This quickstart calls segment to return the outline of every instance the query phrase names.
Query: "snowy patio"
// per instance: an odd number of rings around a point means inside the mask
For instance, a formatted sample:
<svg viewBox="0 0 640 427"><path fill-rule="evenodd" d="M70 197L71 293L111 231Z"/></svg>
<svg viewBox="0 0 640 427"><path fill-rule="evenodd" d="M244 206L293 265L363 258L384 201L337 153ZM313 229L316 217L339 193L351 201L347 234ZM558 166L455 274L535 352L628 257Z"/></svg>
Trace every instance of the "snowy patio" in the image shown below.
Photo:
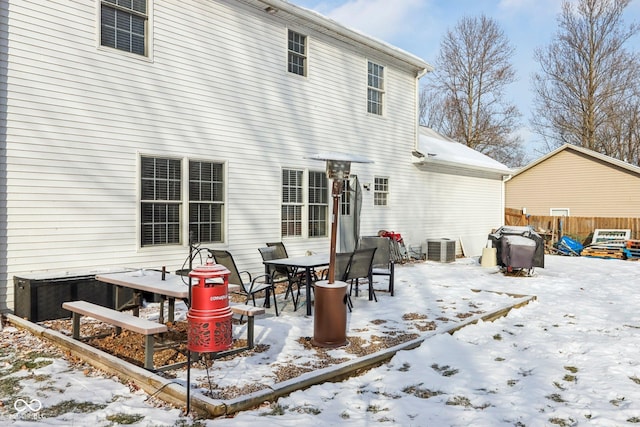
<svg viewBox="0 0 640 427"><path fill-rule="evenodd" d="M378 303L368 301L365 295L354 300L356 306L348 319L349 346L325 352L341 364L358 358L354 348L406 334L415 334L426 341L413 350L397 352L390 362L339 383L328 382L291 393L271 404L235 415L234 426L268 422L277 425L318 425L378 423L385 425L575 425L579 424L612 425L640 421L640 403L632 399L640 390L640 369L636 351L640 321L637 311L639 297L636 293L638 264L633 262L548 256L546 269L537 269L535 277L507 277L492 268L482 268L475 260L462 259L450 264L427 262L398 267L395 298L380 292ZM215 361L209 372L193 364L192 393L211 394L210 383L216 392L254 388L255 394L278 388L278 369L299 369L302 377L317 374L321 362L320 351L305 345L305 340L313 334L313 319L285 307L283 315L256 319L256 341L263 351L225 361ZM20 426L27 414L13 410L15 397L37 397L47 409L68 399L105 405L89 413L69 412L46 419L52 425L68 425L69 421L98 422L119 411L141 414L141 425L176 425L182 417L177 409L155 408L141 402L145 395L127 392L111 380L75 374L63 359L55 358L50 365L1 376L22 376L19 393L1 396L6 411L3 416ZM539 299L509 313L507 317L468 326L451 335L442 332L513 303L514 298L505 294L534 295ZM68 384L64 393L48 390L37 378L45 375L55 384ZM87 395L85 388L97 385L104 392ZM179 374L171 381L183 387L185 379ZM205 425L216 425L220 420L207 420ZM11 334L13 327L5 327L3 334ZM109 402L117 395L118 405Z"/></svg>

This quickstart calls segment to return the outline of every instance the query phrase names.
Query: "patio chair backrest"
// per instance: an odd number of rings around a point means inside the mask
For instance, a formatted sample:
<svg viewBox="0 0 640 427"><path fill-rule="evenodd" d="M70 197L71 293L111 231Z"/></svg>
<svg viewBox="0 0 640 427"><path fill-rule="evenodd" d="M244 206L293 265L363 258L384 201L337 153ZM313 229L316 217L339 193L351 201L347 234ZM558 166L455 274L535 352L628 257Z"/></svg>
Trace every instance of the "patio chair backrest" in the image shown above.
<svg viewBox="0 0 640 427"><path fill-rule="evenodd" d="M352 255L351 251L346 253L336 253L335 266L334 277L335 281L343 281L347 280L347 276L349 267L351 260Z"/></svg>
<svg viewBox="0 0 640 427"><path fill-rule="evenodd" d="M231 253L225 250L211 250L212 255L216 263L222 265L230 271L229 280L229 284L234 284L241 285L245 290L246 288L245 283L243 282L238 269Z"/></svg>
<svg viewBox="0 0 640 427"><path fill-rule="evenodd" d="M275 258L273 259L277 259L288 258L288 254L286 248L282 242L268 242L266 243L267 247L271 247L275 248Z"/></svg>
<svg viewBox="0 0 640 427"><path fill-rule="evenodd" d="M286 267L282 267L269 265L267 267L267 273L276 281L284 279L288 279L288 272ZM276 247L262 247L258 249L264 262L272 260L279 259L276 254Z"/></svg>
<svg viewBox="0 0 640 427"><path fill-rule="evenodd" d="M373 265L373 261L377 248L367 248L365 249L358 249L353 252L346 277L347 280L362 278L370 278Z"/></svg>
<svg viewBox="0 0 640 427"><path fill-rule="evenodd" d="M269 259L278 259L289 258L285 247L282 242L267 242L267 248L273 249L273 253L269 256L273 257ZM295 269L289 268L285 266L276 266L275 271L278 275L283 276L290 276L295 273Z"/></svg>
<svg viewBox="0 0 640 427"><path fill-rule="evenodd" d="M388 268L390 263L392 262L391 251L391 242L389 237L372 237L367 236L365 237L361 237L360 242L359 249L376 248L373 264L373 268Z"/></svg>

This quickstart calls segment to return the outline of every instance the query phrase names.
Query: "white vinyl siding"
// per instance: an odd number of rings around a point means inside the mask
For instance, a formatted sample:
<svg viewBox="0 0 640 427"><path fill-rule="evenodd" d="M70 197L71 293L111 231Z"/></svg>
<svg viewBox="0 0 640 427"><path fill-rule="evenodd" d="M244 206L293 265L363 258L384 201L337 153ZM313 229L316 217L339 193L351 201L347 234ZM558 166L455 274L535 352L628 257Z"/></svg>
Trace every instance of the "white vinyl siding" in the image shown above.
<svg viewBox="0 0 640 427"><path fill-rule="evenodd" d="M421 189L421 202L422 212L417 209L411 212L411 216L418 221L424 221L423 227L424 231L423 239L439 239L444 238L456 241L457 254L461 255L464 249L464 256L479 256L486 244L488 235L491 231L498 228L504 224L503 193L503 186L502 179L498 177L492 179L473 175L456 174L445 172L426 172L415 185L419 185Z"/></svg>
<svg viewBox="0 0 640 427"><path fill-rule="evenodd" d="M191 2L153 2L153 62L100 46L99 3L62 0L37 1L9 0L0 4L0 12L10 23L0 30L6 32L8 52L5 58L6 103L3 107L6 120L6 244L7 256L0 266L2 277L0 303L12 304L12 277L43 270L92 270L110 267L154 267L164 265L170 270L181 268L188 255L187 186L182 188L181 244L140 246L142 229L139 160L141 156L183 159L214 159L225 164L224 214L220 226L223 239L214 245L230 249L238 263L253 272L264 270L255 247L281 237L281 175L283 168L317 170L323 167L307 157L315 153L335 151L338 145L346 152L370 156L375 163L353 165L352 169L366 182L394 167L394 190L389 204L399 209L387 212L384 220L372 212L372 192L363 194L362 232L393 225L403 232L410 225L397 201L411 200L407 192L417 175L406 159L414 144L416 117L416 70L376 49L336 39L310 25L307 29L307 79L282 79L287 72L287 24L241 1ZM363 75L369 57L379 57L385 65L385 121L366 113L362 104L368 85ZM304 236L286 241L293 255L326 250L329 237L309 238Z"/></svg>

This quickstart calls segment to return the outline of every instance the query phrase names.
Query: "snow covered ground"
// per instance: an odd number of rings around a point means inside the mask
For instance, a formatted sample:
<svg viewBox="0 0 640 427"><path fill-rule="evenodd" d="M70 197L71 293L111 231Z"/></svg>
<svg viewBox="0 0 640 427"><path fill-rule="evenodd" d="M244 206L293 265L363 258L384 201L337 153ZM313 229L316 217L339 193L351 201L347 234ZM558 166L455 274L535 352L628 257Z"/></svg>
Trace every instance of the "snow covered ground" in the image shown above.
<svg viewBox="0 0 640 427"><path fill-rule="evenodd" d="M385 319L388 328L415 332L416 323L401 317L408 312L427 313L429 321L448 312L489 311L504 304L506 296L485 292L470 292L470 288L538 296L537 300L493 322L483 322L466 327L452 335L435 333L417 349L396 353L391 362L339 383L327 383L298 391L271 404L237 414L234 418L194 421L181 415L179 410L156 405L146 394L111 379L89 376L60 358L52 358L54 363L10 373L10 349L0 349L0 422L13 425L103 426L128 423L139 426L231 425L235 426L364 425L415 426L619 426L640 423L640 291L640 262L547 256L545 269L536 269L534 277L506 277L493 268L483 268L473 259L462 259L450 264L427 262L397 267L395 298L380 292L378 304L359 296L348 321L348 336L366 333L373 319ZM256 342L271 346L263 357L276 357L284 363L300 359L305 353L288 338L313 335L313 319L286 311L279 317L268 316L256 322ZM216 382L227 381L232 385L246 381L274 382L262 365L245 361L216 366ZM87 402L87 410L74 409L53 417L46 411L66 401ZM13 392L4 385L8 378L18 378ZM13 327L7 327L0 333L20 335Z"/></svg>

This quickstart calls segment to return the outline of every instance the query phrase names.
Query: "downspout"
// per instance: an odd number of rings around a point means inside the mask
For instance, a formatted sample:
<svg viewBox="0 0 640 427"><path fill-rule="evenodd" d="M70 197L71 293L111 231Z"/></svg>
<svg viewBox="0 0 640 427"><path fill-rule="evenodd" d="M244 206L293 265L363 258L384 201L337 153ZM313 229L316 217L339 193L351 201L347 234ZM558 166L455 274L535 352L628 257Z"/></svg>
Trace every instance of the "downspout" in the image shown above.
<svg viewBox="0 0 640 427"><path fill-rule="evenodd" d="M422 77L433 70L428 68L423 68L416 73L416 88L414 98L416 115L416 119L414 133L414 151L419 151L419 130L420 126L419 107L419 102L420 92L419 82Z"/></svg>
<svg viewBox="0 0 640 427"><path fill-rule="evenodd" d="M506 206L505 208L506 200L506 183L511 179L513 175L503 175L502 178L501 199L501 218L500 225L503 226L505 225L505 214Z"/></svg>

